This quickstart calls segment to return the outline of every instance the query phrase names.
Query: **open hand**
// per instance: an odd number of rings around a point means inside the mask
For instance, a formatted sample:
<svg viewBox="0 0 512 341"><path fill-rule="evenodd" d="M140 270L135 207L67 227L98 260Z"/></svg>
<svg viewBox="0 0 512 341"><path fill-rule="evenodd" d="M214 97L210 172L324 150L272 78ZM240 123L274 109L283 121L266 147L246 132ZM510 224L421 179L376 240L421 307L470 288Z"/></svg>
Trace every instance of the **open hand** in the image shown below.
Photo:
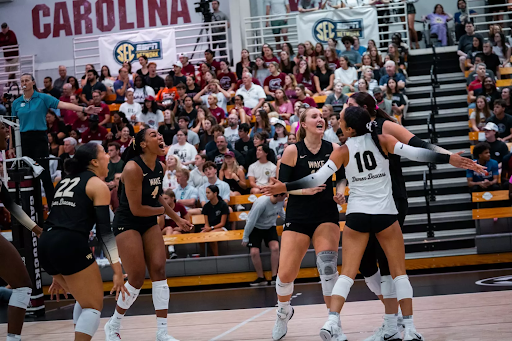
<svg viewBox="0 0 512 341"><path fill-rule="evenodd" d="M269 179L269 184L265 185L267 186L262 186L261 189L263 194L268 196L275 195L287 192L286 187L286 185L282 182L273 177Z"/></svg>
<svg viewBox="0 0 512 341"><path fill-rule="evenodd" d="M122 294L123 302L125 299L125 294L129 296L130 296L130 294L126 288L124 284L124 280L125 276L121 273L114 273L113 278L113 287L110 292L110 294L113 294L113 292L116 292L116 301L118 298L120 293Z"/></svg>
<svg viewBox="0 0 512 341"><path fill-rule="evenodd" d="M342 193L337 193L333 198L333 199L337 204L341 206L341 205L345 204L346 200L345 195Z"/></svg>
<svg viewBox="0 0 512 341"><path fill-rule="evenodd" d="M460 156L465 151L461 151L459 152L451 155L450 157L450 161L449 163L453 166L459 168L472 170L479 173L485 173L487 167L484 166L477 163L477 162L465 157Z"/></svg>
<svg viewBox="0 0 512 341"><path fill-rule="evenodd" d="M183 231L191 231L194 227L194 225L189 221L185 219L182 219L178 222L176 222L179 228Z"/></svg>

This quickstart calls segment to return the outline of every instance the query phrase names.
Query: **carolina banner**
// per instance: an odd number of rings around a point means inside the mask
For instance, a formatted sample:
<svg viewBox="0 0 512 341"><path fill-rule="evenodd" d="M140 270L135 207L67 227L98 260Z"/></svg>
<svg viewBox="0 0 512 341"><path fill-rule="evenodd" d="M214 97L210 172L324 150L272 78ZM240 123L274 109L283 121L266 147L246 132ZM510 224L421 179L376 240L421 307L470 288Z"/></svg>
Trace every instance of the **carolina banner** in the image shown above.
<svg viewBox="0 0 512 341"><path fill-rule="evenodd" d="M378 29L377 10L373 7L359 7L359 8L322 11L317 11L298 15L297 25L299 42L310 41L314 43L319 42L326 45L329 38L334 38L339 41L345 36L354 36L359 37L361 45L367 46L367 41L371 39L375 40L378 46L379 33Z"/></svg>
<svg viewBox="0 0 512 341"><path fill-rule="evenodd" d="M132 65L133 70L140 68L138 58L142 55L148 56L149 62L157 62L157 69L167 69L172 68L172 64L177 60L177 54L175 46L175 33L174 29L154 29L125 34L119 33L103 36L99 38L100 64L108 66L113 74L118 74L118 70L122 65L124 61L129 61Z"/></svg>

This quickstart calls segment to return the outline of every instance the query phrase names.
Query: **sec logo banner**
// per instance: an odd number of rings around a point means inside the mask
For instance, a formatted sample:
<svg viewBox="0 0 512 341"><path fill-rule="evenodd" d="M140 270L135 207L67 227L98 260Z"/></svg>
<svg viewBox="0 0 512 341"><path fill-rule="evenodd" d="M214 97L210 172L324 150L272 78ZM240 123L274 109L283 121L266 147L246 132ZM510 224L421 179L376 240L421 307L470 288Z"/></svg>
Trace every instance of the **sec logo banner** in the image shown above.
<svg viewBox="0 0 512 341"><path fill-rule="evenodd" d="M326 44L331 37L338 40L345 36L359 37L359 39L364 39L364 28L362 19L338 20L333 20L324 18L317 21L313 26L313 35L317 41L321 43Z"/></svg>
<svg viewBox="0 0 512 341"><path fill-rule="evenodd" d="M121 65L126 61L130 63L137 59L144 54L150 60L162 59L162 44L159 40L157 41L150 41L138 42L122 41L117 44L114 49L114 58L117 63Z"/></svg>

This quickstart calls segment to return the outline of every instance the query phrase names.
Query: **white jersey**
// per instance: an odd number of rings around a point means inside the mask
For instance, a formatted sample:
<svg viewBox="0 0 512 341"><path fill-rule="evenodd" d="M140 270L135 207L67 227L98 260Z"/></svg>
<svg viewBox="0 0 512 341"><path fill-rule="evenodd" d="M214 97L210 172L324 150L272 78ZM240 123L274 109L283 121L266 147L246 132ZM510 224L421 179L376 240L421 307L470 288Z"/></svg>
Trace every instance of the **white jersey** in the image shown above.
<svg viewBox="0 0 512 341"><path fill-rule="evenodd" d="M346 177L349 182L350 193L347 208L346 214L355 213L363 213L372 215L383 214L398 214L392 194L392 185L389 168L389 160L383 156L374 142L370 133L364 135L350 138L345 142L349 150L350 159L346 167Z"/></svg>

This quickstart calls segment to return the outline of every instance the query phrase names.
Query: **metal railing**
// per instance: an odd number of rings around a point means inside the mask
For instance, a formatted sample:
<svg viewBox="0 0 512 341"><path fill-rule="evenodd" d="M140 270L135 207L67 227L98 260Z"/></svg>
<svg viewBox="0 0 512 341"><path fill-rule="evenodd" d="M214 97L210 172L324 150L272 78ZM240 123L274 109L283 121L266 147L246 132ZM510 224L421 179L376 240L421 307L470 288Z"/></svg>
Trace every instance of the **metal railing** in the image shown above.
<svg viewBox="0 0 512 341"><path fill-rule="evenodd" d="M0 84L4 85L9 82L17 82L19 85L21 76L23 73L27 73L34 74L35 64L35 60L34 55L27 55L19 56L19 45L4 46L0 51L3 51L3 54L0 58ZM5 57L5 53L11 53L14 52L18 54L17 56Z"/></svg>
<svg viewBox="0 0 512 341"><path fill-rule="evenodd" d="M173 57L174 61L178 60L178 55L183 53L190 57L189 60L192 65L204 60L204 51L210 49L216 52L215 60L223 60L229 53L230 43L228 39L228 21L218 21L209 23L190 24L171 26L146 30L144 32L164 30L171 28L175 30L176 51L177 56ZM82 37L73 39L74 61L74 73L77 78L85 73L85 66L88 64L93 64L98 71L101 67L100 62L99 39L101 35ZM171 69L159 69L157 73L162 74L167 73ZM223 28L224 32L213 33L211 29L218 29ZM213 40L218 36L226 36L225 40ZM124 33L137 32L135 31L124 31L120 33ZM224 44L224 47L220 47L219 44ZM117 72L117 70L111 70L111 72ZM212 47L217 44L216 48Z"/></svg>
<svg viewBox="0 0 512 341"><path fill-rule="evenodd" d="M508 31L512 28L509 27L512 22L512 4L487 5L481 0L467 0L467 8L469 13L472 9L478 13L476 14L469 14L469 18L474 21L475 28L475 32L483 35L487 35L489 31L489 26L493 24L497 24L501 26L503 31ZM503 8L507 6L507 10L505 12L495 13L489 13L494 8ZM494 16L498 16L502 16L502 19L498 20L494 20ZM506 16L509 19L505 19Z"/></svg>
<svg viewBox="0 0 512 341"><path fill-rule="evenodd" d="M248 17L244 19L245 35L245 46L253 57L261 53L261 45L268 44L273 47L275 54L281 51L275 48L283 43L283 39L279 42L274 41L276 37L282 38L286 37L288 42L295 48L300 43L299 40L297 26L297 19L300 14L299 12L293 12L282 15L271 15ZM406 5L404 2L385 4L373 6L377 9L379 24L379 36L372 38L376 41L380 52L387 52L387 46L380 48L380 43L388 43L392 41L392 35L395 33L400 33L402 37L402 41L408 44L410 43L406 10ZM286 24L282 26L271 27L271 22L275 20L285 20ZM278 28L283 29L287 29L288 33L281 33L275 34L271 31ZM336 11L351 11L351 8L341 8ZM380 36L387 36L387 39L380 39ZM332 10L322 10L322 12L333 11ZM367 5L360 7L368 7Z"/></svg>

